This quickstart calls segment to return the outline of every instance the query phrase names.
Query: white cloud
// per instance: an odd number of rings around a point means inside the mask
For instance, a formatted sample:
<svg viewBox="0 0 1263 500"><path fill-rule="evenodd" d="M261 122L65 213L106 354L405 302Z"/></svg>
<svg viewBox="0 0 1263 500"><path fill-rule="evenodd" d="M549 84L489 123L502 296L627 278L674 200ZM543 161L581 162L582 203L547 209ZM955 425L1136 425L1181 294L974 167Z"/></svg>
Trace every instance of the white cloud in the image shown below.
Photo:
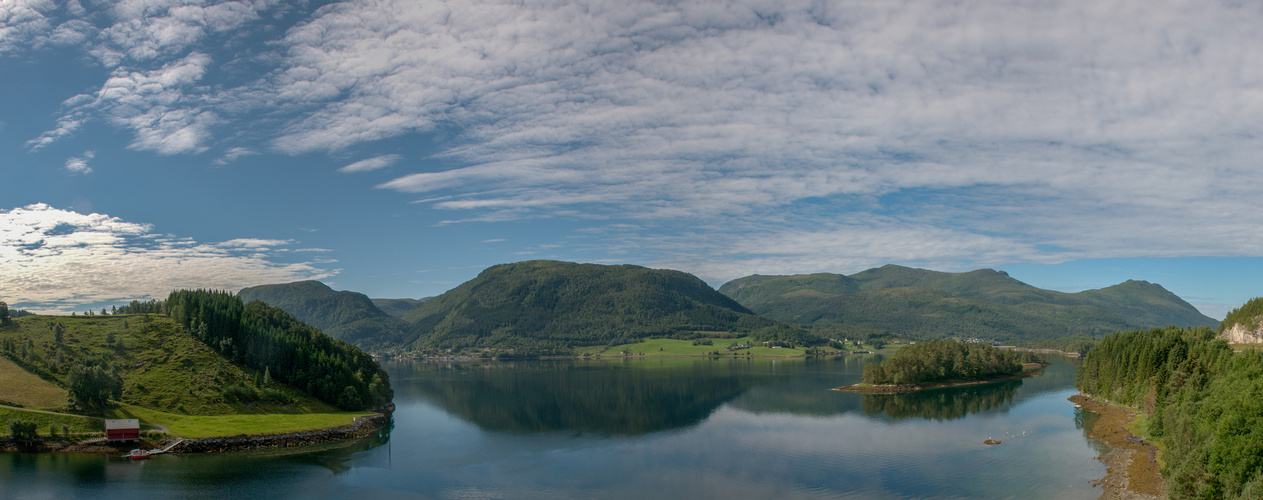
<svg viewBox="0 0 1263 500"><path fill-rule="evenodd" d="M339 172L346 173L356 173L376 170L387 167L401 160L403 156L396 154L388 154L355 162L338 169Z"/></svg>
<svg viewBox="0 0 1263 500"><path fill-rule="evenodd" d="M1249 58L1263 48L1259 10L1205 2L999 2L982 11L958 4L887 2L832 7L816 2L681 2L429 3L372 1L329 6L286 35L285 77L273 80L275 94L316 110L293 120L275 144L284 151L332 150L410 132L454 125L463 134L440 155L465 167L403 175L378 187L410 193L431 193L434 208L475 211L466 221L562 215L675 221L697 236L739 243L745 221L789 217L794 223L755 240L771 245L783 241L857 255L858 263L908 259L939 263L1041 260L1147 254L1204 254L1209 240L1225 255L1252 255L1263 249L1263 239L1243 228L1263 223L1257 137L1263 128L1263 74ZM835 233L826 228L841 206L884 213ZM767 262L797 262L799 267L837 261L821 255L774 255ZM926 194L955 198L945 207L910 199ZM1002 203L979 203L999 191Z"/></svg>
<svg viewBox="0 0 1263 500"><path fill-rule="evenodd" d="M98 91L68 100L56 126L29 144L39 149L97 119L134 133L133 148L167 154L200 153L216 140L246 141L216 161L226 163L266 143L284 153L339 152L405 134L443 131L436 159L450 170L402 173L379 188L425 195L414 203L462 213L448 221L501 221L539 217L629 220L655 229L624 234L623 245L658 252L654 258L725 274L702 260L718 255L773 269L863 265L901 259L945 265L1143 255L1259 255L1263 247L1263 180L1257 161L1263 150L1263 69L1252 58L1263 51L1263 11L1252 6L1190 0L1025 2L958 3L897 1L836 5L814 1L605 0L540 2L365 0L325 4L267 46L274 54L206 46L242 30L261 37L274 2L131 1L112 6L103 29L62 23L66 38L91 39L89 51L114 71ZM217 70L244 60L269 67L235 87L214 80ZM47 2L26 2L19 21L47 32ZM346 165L341 172L381 169L400 160L388 154ZM789 240L811 252L757 251ZM709 254L686 251L698 240L715 242Z"/></svg>
<svg viewBox="0 0 1263 500"><path fill-rule="evenodd" d="M281 5L280 1L232 1L211 3L203 0L127 0L112 3L109 12L115 23L101 31L99 44L93 46L91 52L107 66L147 61L180 55L189 48L215 34L228 32L259 20L261 12Z"/></svg>
<svg viewBox="0 0 1263 500"><path fill-rule="evenodd" d="M238 290L246 286L330 277L337 272L319 268L311 263L283 263L275 261L271 253L290 242L284 240L240 239L218 244L200 243L187 238L165 236L155 233L152 225L125 221L102 214L81 214L40 204L0 211L0 290L9 304L34 310L67 312L85 304L165 297L171 291L183 288Z"/></svg>
<svg viewBox="0 0 1263 500"><path fill-rule="evenodd" d="M51 29L52 23L47 14L56 8L55 4L49 0L4 0L0 5L0 54L16 50L29 43L43 33Z"/></svg>
<svg viewBox="0 0 1263 500"><path fill-rule="evenodd" d="M242 157L259 154L258 153L247 148L243 147L232 147L225 152L222 156L214 161L215 164L221 166L229 164Z"/></svg>
<svg viewBox="0 0 1263 500"><path fill-rule="evenodd" d="M193 53L153 71L140 71L116 70L100 89L91 95L81 95L66 101L69 109L58 121L58 126L26 144L32 149L40 149L74 132L87 120L99 115L112 125L132 130L136 137L129 147L140 150L148 150L163 154L193 153L205 150L203 143L210 135L209 128L220 120L214 111L198 108L195 97L183 92L202 79L212 58L202 53Z"/></svg>
<svg viewBox="0 0 1263 500"><path fill-rule="evenodd" d="M228 248L257 248L276 247L291 244L293 240L262 239L254 238L239 238L220 243L218 246Z"/></svg>
<svg viewBox="0 0 1263 500"><path fill-rule="evenodd" d="M85 175L93 172L93 169L88 164L90 159L94 158L96 152L92 151L86 151L81 157L72 157L67 160L64 166L66 170L74 174L83 174Z"/></svg>

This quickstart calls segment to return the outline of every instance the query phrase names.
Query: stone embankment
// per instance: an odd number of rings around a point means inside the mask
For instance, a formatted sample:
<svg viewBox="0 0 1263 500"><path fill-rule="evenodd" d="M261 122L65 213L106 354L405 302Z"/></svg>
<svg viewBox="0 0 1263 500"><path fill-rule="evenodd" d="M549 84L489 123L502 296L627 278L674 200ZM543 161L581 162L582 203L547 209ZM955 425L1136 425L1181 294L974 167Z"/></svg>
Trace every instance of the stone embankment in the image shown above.
<svg viewBox="0 0 1263 500"><path fill-rule="evenodd" d="M367 437L373 432L389 424L394 408L393 402L380 409L377 414L357 418L352 424L343 427L270 435L221 437L187 441L171 451L182 453L215 453L259 449L310 446L345 440L360 439Z"/></svg>

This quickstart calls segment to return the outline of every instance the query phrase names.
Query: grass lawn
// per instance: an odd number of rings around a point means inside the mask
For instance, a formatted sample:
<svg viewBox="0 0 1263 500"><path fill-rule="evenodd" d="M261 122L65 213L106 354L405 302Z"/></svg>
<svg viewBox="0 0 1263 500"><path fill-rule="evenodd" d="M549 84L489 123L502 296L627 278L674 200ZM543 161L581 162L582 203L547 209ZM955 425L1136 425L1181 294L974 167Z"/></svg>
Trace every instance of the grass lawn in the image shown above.
<svg viewBox="0 0 1263 500"><path fill-rule="evenodd" d="M103 420L94 418L69 415L58 415L6 408L0 408L0 433L7 437L9 433L9 422L16 420L37 423L37 432L42 436L48 436L50 425L54 426L59 437L62 433L62 425L68 426L70 432L74 434L99 433L104 433Z"/></svg>
<svg viewBox="0 0 1263 500"><path fill-rule="evenodd" d="M11 403L27 407L38 408L59 408L67 405L67 391L24 370L13 362L0 357L0 401Z"/></svg>
<svg viewBox="0 0 1263 500"><path fill-rule="evenodd" d="M115 411L117 418L137 418L147 423L164 426L175 436L187 438L202 438L250 435L276 434L337 427L350 424L355 418L374 414L370 412L354 412L295 414L248 414L226 415L182 415L128 405L124 405Z"/></svg>

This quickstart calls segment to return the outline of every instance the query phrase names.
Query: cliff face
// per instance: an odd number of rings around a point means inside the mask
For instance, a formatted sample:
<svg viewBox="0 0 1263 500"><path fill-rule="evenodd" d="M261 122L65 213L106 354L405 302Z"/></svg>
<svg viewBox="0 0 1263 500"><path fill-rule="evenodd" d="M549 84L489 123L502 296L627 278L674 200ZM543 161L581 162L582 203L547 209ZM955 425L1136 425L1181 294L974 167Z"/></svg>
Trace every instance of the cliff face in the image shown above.
<svg viewBox="0 0 1263 500"><path fill-rule="evenodd" d="M1218 337L1224 339L1231 343L1263 343L1263 326L1257 329L1251 330L1245 325L1238 323L1222 331Z"/></svg>

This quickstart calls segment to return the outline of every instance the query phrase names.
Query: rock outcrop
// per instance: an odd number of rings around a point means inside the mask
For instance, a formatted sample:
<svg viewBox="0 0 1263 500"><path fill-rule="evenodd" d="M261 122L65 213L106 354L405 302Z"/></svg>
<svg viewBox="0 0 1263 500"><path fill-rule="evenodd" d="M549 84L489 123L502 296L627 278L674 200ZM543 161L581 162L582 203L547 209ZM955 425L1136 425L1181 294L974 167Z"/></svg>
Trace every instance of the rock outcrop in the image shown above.
<svg viewBox="0 0 1263 500"><path fill-rule="evenodd" d="M1256 343L1263 343L1263 326L1255 329L1251 330L1245 325L1238 323L1222 331L1218 337L1224 339L1231 343L1247 343L1251 344Z"/></svg>

